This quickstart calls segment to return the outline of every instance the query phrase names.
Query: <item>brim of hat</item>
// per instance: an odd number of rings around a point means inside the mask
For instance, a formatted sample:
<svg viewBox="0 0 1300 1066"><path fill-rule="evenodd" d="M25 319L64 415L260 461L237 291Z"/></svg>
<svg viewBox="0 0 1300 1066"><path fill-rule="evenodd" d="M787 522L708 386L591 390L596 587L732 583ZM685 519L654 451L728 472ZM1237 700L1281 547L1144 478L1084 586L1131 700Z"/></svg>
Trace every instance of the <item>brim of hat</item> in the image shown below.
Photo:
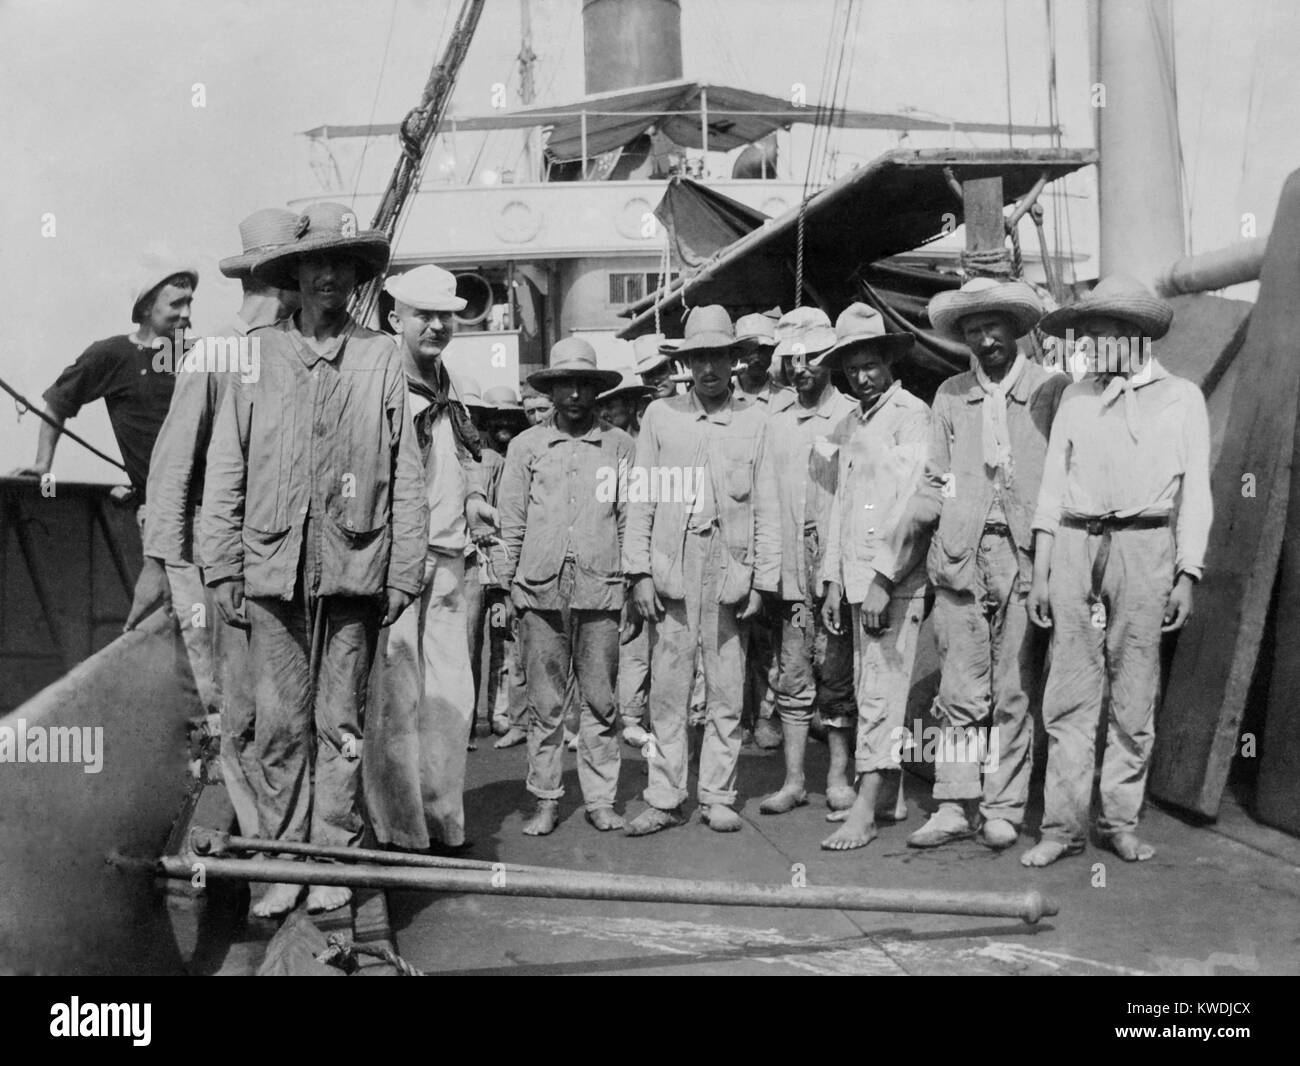
<svg viewBox="0 0 1300 1066"><path fill-rule="evenodd" d="M701 341L693 344L686 342L671 352L674 358L684 361L698 355L711 355L725 352L744 351L749 347L743 342L738 342L733 339L727 339L714 343Z"/></svg>
<svg viewBox="0 0 1300 1066"><path fill-rule="evenodd" d="M655 390L651 386L645 385L622 385L601 393L598 397L599 401L625 395L643 396L652 394Z"/></svg>
<svg viewBox="0 0 1300 1066"><path fill-rule="evenodd" d="M748 351L758 348L766 347L772 349L777 348L777 341L773 338L762 336L753 336L749 337L738 338L735 343L736 347L744 349Z"/></svg>
<svg viewBox="0 0 1300 1066"><path fill-rule="evenodd" d="M799 354L793 347L797 344L802 345L802 354L807 357L815 357L831 349L835 343L835 336L832 330L797 341L781 341L775 347L774 358L781 359Z"/></svg>
<svg viewBox="0 0 1300 1066"><path fill-rule="evenodd" d="M837 366L848 353L859 350L868 349L879 351L893 359L907 353L913 345L913 336L907 333L886 333L881 335L850 338L838 342L823 353L812 363L816 366Z"/></svg>
<svg viewBox="0 0 1300 1066"><path fill-rule="evenodd" d="M357 285L361 284L383 273L388 265L390 250L389 240L383 234L368 230L353 237L322 236L297 241L257 258L252 268L252 276L265 283L283 289L298 290L298 282L293 267L295 260L300 256L317 252L329 251L353 256L358 262Z"/></svg>
<svg viewBox="0 0 1300 1066"><path fill-rule="evenodd" d="M639 376L655 372L672 363L672 356L662 353L649 359L639 362L634 372Z"/></svg>
<svg viewBox="0 0 1300 1066"><path fill-rule="evenodd" d="M1091 316L1113 317L1133 324L1141 336L1158 339L1164 336L1172 324L1173 308L1167 303L1155 297L1135 296L1121 299L1084 299L1072 305L1049 313L1039 323L1040 328L1049 335L1061 338L1083 318Z"/></svg>
<svg viewBox="0 0 1300 1066"><path fill-rule="evenodd" d="M419 310L454 313L465 309L468 303L466 299L454 296L442 299L428 300L421 300L401 291L401 275L396 278L390 278L385 284L384 289L395 302L401 303Z"/></svg>
<svg viewBox="0 0 1300 1066"><path fill-rule="evenodd" d="M527 382L532 388L542 391L547 388L556 380L564 378L575 378L579 380L596 382L599 392L605 392L619 385L623 379L619 371L570 369L561 368L555 369L547 368L529 375Z"/></svg>
<svg viewBox="0 0 1300 1066"><path fill-rule="evenodd" d="M252 276L252 267L262 253L247 253L221 259L218 264L219 273L229 278L248 278Z"/></svg>
<svg viewBox="0 0 1300 1066"><path fill-rule="evenodd" d="M930 302L929 315L932 324L936 330L954 339L961 340L960 319L971 315L995 313L1008 316L1015 324L1017 338L1026 335L1038 324L1043 315L1043 309L1035 299L1004 294L995 297L989 295L988 291L971 293L954 290L937 294Z"/></svg>

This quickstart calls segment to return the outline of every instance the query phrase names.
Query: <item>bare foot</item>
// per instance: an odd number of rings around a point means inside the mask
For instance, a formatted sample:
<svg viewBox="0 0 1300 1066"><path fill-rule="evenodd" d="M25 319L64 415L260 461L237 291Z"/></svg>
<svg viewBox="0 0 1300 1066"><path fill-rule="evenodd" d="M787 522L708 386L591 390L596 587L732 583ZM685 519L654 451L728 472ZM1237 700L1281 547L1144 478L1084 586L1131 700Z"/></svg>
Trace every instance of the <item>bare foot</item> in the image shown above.
<svg viewBox="0 0 1300 1066"><path fill-rule="evenodd" d="M624 742L635 748L642 748L651 738L651 734L638 723L631 723L624 726L621 735Z"/></svg>
<svg viewBox="0 0 1300 1066"><path fill-rule="evenodd" d="M638 836L649 835L667 828L683 825L685 819L679 807L673 810L663 810L650 806L624 827L627 836Z"/></svg>
<svg viewBox="0 0 1300 1066"><path fill-rule="evenodd" d="M1107 846L1126 862L1146 861L1156 854L1154 847L1139 839L1135 833L1129 832L1121 832L1109 837L1105 842Z"/></svg>
<svg viewBox="0 0 1300 1066"><path fill-rule="evenodd" d="M535 813L524 826L522 831L525 835L536 836L547 835L555 830L558 820L558 801L552 800L539 800Z"/></svg>
<svg viewBox="0 0 1300 1066"><path fill-rule="evenodd" d="M505 735L511 728L508 717L501 715L494 715L492 718L492 732L494 735L501 736Z"/></svg>
<svg viewBox="0 0 1300 1066"><path fill-rule="evenodd" d="M759 809L762 814L784 814L808 803L807 794L802 785L787 784L778 791L766 797L760 802Z"/></svg>
<svg viewBox="0 0 1300 1066"><path fill-rule="evenodd" d="M499 749L504 749L512 747L525 742L527 738L526 733L522 730L516 727L510 727L494 744L494 748Z"/></svg>
<svg viewBox="0 0 1300 1066"><path fill-rule="evenodd" d="M847 784L833 784L828 787L826 795L827 805L833 811L845 811L852 807L856 801L857 795L853 787Z"/></svg>
<svg viewBox="0 0 1300 1066"><path fill-rule="evenodd" d="M307 897L307 908L309 913L321 913L337 909L348 903L352 897L352 890L343 886L312 886Z"/></svg>
<svg viewBox="0 0 1300 1066"><path fill-rule="evenodd" d="M860 793L850 808L844 814L844 823L820 844L822 849L839 851L856 849L867 846L877 835L870 798Z"/></svg>
<svg viewBox="0 0 1300 1066"><path fill-rule="evenodd" d="M1020 859L1022 865L1028 867L1045 867L1070 853L1070 849L1065 844L1052 840L1043 840L1023 854Z"/></svg>
<svg viewBox="0 0 1300 1066"><path fill-rule="evenodd" d="M298 884L276 883L251 907L251 912L255 917L266 918L276 917L288 913L296 906L305 886Z"/></svg>
<svg viewBox="0 0 1300 1066"><path fill-rule="evenodd" d="M742 820L732 807L721 804L711 804L702 811L701 817L709 827L717 832L732 832L739 831L742 827Z"/></svg>
<svg viewBox="0 0 1300 1066"><path fill-rule="evenodd" d="M624 819L616 813L612 807L601 807L586 812L585 816L588 823L600 832L625 829Z"/></svg>

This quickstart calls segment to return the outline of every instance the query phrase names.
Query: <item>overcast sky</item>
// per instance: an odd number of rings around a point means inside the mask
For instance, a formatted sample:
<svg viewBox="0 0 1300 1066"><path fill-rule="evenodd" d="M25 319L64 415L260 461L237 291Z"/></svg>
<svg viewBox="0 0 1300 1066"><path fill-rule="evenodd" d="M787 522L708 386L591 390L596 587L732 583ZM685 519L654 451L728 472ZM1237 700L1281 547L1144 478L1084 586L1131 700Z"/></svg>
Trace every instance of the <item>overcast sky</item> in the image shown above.
<svg viewBox="0 0 1300 1066"><path fill-rule="evenodd" d="M9 0L0 5L0 140L5 155L0 201L0 281L8 298L0 324L0 376L35 399L92 340L130 330L126 277L142 248L162 243L194 259L203 274L195 305L195 328L213 328L238 308L238 288L218 275L215 261L238 250L237 221L253 210L318 192L300 132L318 124L396 121L414 104L461 2L455 0ZM1180 0L1174 5L1181 126L1191 199L1193 247L1203 251L1238 238L1241 213L1252 210L1266 233L1283 177L1300 163L1300 116L1292 80L1300 53L1300 5L1284 0ZM853 44L848 106L877 110L914 107L964 120L1006 121L1002 4L996 0L870 0ZM824 0L682 0L684 75L786 96L796 80L817 94L835 3ZM454 97L453 111L465 115L488 110L493 83L518 87L519 0L489 0ZM531 0L539 102L558 102L582 93L581 0ZM1012 117L1023 124L1047 122L1047 47L1042 0L1008 0ZM1084 1L1058 0L1058 80L1066 146L1091 145ZM30 415L19 422L7 397L0 405L0 461L6 469L33 458L38 422ZM65 479L116 480L114 469L64 441L54 471ZM112 454L116 450L102 403L70 424ZM882 134L844 143L869 155L894 139ZM46 214L55 216L55 237L41 236ZM206 106L193 107L196 82L201 84Z"/></svg>

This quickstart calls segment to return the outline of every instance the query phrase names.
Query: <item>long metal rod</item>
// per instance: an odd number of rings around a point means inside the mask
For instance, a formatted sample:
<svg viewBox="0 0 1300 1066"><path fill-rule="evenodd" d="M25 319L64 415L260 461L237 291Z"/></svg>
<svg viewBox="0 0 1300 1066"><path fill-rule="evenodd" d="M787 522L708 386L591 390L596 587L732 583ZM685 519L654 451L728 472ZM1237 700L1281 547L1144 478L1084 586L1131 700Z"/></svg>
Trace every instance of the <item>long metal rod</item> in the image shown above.
<svg viewBox="0 0 1300 1066"><path fill-rule="evenodd" d="M198 864L206 878L264 882L546 898L838 910L1019 918L1029 924L1059 912L1056 903L1035 890L1022 893L953 892L913 889L880 889L851 886L772 886L759 884L589 873L558 876L543 873L452 869L418 869L389 865L352 865L267 859L231 859L166 856L159 860L159 870L168 877L191 879Z"/></svg>

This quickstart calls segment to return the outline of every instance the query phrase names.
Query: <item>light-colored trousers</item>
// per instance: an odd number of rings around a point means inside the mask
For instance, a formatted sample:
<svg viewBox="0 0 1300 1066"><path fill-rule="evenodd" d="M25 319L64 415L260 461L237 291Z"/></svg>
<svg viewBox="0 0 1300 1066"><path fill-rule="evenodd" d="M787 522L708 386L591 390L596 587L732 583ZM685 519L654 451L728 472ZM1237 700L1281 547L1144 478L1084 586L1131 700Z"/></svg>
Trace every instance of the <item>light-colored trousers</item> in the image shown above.
<svg viewBox="0 0 1300 1066"><path fill-rule="evenodd" d="M880 633L868 633L861 626L861 604L853 604L851 612L852 637L855 656L853 671L857 707L855 766L857 774L900 769L905 746L910 737L904 723L920 628L924 617L924 586L905 579L890 598L887 627Z"/></svg>
<svg viewBox="0 0 1300 1066"><path fill-rule="evenodd" d="M242 836L258 836L257 806L253 788L255 754L252 747L254 727L254 703L248 651L248 631L222 622L216 609L212 590L203 585L200 567L193 563L165 564L173 608L201 703L206 713L218 715L221 729L219 766Z"/></svg>
<svg viewBox="0 0 1300 1066"><path fill-rule="evenodd" d="M1154 713L1158 696L1163 615L1174 578L1174 541L1170 528L1114 530L1102 590L1102 611L1089 605L1092 560L1100 538L1078 529L1060 528L1054 537L1049 593L1053 622L1052 662L1043 699L1043 720L1049 738L1044 796L1043 838L1070 845L1085 843L1094 781L1096 741L1107 679L1110 685L1106 739L1101 771L1099 833L1104 837L1137 829L1154 739Z"/></svg>
<svg viewBox="0 0 1300 1066"><path fill-rule="evenodd" d="M736 776L742 737L741 715L746 665L746 628L736 617L744 604L718 604L725 547L716 529L703 533L687 532L683 552L685 599L661 598L666 613L652 628L650 652L652 680L649 703L655 746L649 759L649 784L643 795L648 805L668 811L677 807L686 800L689 747L687 726L697 645L701 653L708 705L700 757L698 796L700 804L734 805L737 797Z"/></svg>
<svg viewBox="0 0 1300 1066"><path fill-rule="evenodd" d="M635 638L619 648L618 679L617 678L620 713L624 725L643 725L646 716L650 684L649 640L650 625L643 625Z"/></svg>
<svg viewBox="0 0 1300 1066"><path fill-rule="evenodd" d="M935 589L934 625L941 666L941 680L933 711L945 730L943 749L965 757L940 757L935 765L934 798L953 801L980 799L984 819L1003 819L1018 827L1023 822L1032 764L1033 725L1029 703L1036 692L1042 664L1041 642L1034 639L1027 611L1028 592L1016 546L1008 533L984 532L976 551L976 590L959 592L944 588ZM986 744L990 758L982 761L972 737L985 726L998 731Z"/></svg>
<svg viewBox="0 0 1300 1066"><path fill-rule="evenodd" d="M366 732L364 779L367 810L377 839L383 844L426 850L434 840L453 847L464 843L463 797L466 762L466 741L473 711L474 688L469 656L463 555L427 553L422 592L392 626L382 630L372 678Z"/></svg>

